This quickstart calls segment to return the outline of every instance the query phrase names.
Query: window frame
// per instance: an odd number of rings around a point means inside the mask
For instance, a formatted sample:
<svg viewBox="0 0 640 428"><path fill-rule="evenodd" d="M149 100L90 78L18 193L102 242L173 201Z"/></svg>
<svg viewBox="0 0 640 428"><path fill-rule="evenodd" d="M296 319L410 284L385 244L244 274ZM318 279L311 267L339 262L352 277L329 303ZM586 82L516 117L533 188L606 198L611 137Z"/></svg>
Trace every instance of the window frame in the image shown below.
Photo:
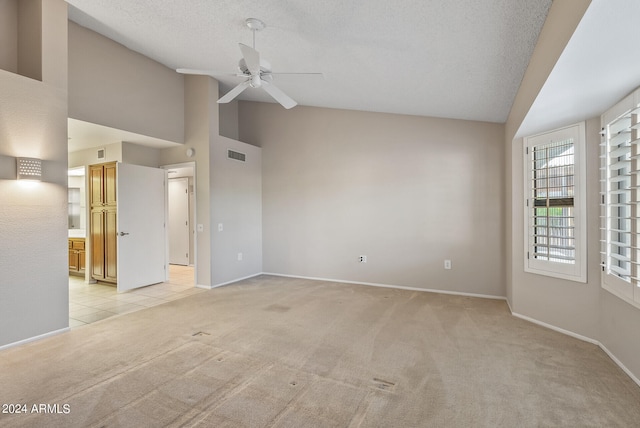
<svg viewBox="0 0 640 428"><path fill-rule="evenodd" d="M524 213L524 271L530 273L583 283L587 283L587 229L586 206L586 146L585 123L581 122L572 125L523 138L523 163L524 193L523 197ZM532 255L535 244L534 235L531 231L533 224L533 209L535 208L533 183L535 170L533 166L533 160L534 147L547 145L572 138L574 162L573 182L574 190L573 202L574 220L574 242L575 254L574 263L563 263L547 260L536 259Z"/></svg>
<svg viewBox="0 0 640 428"><path fill-rule="evenodd" d="M612 294L634 306L640 309L640 282L638 278L640 270L640 251L638 247L640 243L640 191L637 186L640 182L640 175L637 170L640 165L638 158L640 151L640 92L639 88L621 100L601 115L601 175L600 179L601 191L600 209L601 233L601 287ZM629 234L629 257L630 271L628 281L611 269L610 264L610 249L611 233L617 233L611 225L611 218L622 219L627 217L609 215L610 209L621 201L612 201L614 194L619 194L620 190L628 191L627 196L630 200L626 203L629 207L629 232L622 232ZM610 126L622 120L625 115L629 115L630 125L629 143L618 144L629 147L630 167L628 188L610 190L609 187L613 180L609 166L611 162L610 153Z"/></svg>

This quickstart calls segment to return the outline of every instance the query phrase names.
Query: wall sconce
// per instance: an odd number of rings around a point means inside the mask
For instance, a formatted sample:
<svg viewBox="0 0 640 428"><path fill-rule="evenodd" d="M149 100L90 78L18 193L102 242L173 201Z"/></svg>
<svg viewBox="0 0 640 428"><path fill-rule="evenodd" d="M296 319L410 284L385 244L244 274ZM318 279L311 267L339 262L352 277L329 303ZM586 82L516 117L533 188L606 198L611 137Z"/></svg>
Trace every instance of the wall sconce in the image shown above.
<svg viewBox="0 0 640 428"><path fill-rule="evenodd" d="M40 181L42 177L42 163L41 159L33 158L16 158L17 166L17 180L31 180Z"/></svg>

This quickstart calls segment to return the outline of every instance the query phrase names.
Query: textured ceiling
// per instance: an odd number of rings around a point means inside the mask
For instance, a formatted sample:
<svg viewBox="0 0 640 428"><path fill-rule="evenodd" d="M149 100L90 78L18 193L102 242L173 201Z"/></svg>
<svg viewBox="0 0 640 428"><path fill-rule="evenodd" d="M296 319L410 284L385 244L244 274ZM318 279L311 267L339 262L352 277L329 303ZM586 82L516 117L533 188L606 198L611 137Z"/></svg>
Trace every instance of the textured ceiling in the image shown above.
<svg viewBox="0 0 640 428"><path fill-rule="evenodd" d="M295 77L279 78L274 83L302 105L487 121L505 122L552 0L196 0L68 0L70 20L106 36L171 68L190 68L233 72L240 57L239 42L251 45L251 33L244 24L244 18L253 17L266 21L267 28L256 34L256 49L271 63L273 72L322 72L325 79ZM272 101L257 89L248 89L239 99ZM220 78L221 91L225 92L239 82L234 77Z"/></svg>

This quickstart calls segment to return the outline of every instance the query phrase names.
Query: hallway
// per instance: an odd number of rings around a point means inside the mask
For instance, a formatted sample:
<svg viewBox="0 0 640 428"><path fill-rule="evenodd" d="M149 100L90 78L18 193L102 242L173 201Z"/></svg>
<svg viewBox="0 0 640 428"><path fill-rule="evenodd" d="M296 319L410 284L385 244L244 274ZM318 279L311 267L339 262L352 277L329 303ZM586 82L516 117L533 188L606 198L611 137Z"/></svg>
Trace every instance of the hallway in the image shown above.
<svg viewBox="0 0 640 428"><path fill-rule="evenodd" d="M72 328L81 326L105 319L116 315L133 312L205 291L194 286L194 268L190 266L169 265L169 281L141 288L125 293L118 294L114 286L103 284L86 284L83 277L69 276L69 326Z"/></svg>

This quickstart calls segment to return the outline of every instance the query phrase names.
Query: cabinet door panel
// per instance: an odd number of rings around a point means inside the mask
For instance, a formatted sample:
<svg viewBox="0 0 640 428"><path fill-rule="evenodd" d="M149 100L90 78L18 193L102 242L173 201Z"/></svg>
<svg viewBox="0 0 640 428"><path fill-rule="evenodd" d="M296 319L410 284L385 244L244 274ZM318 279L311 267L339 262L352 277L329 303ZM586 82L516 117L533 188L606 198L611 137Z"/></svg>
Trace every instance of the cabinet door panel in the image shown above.
<svg viewBox="0 0 640 428"><path fill-rule="evenodd" d="M97 206L101 206L103 202L103 170L102 166L98 165L96 166L90 166L89 171L89 183L90 203L91 207Z"/></svg>
<svg viewBox="0 0 640 428"><path fill-rule="evenodd" d="M104 279L104 258L105 254L104 249L104 214L103 210L91 210L91 228L90 232L91 236L91 273L92 277L99 280Z"/></svg>
<svg viewBox="0 0 640 428"><path fill-rule="evenodd" d="M79 267L78 261L78 254L77 252L73 250L69 250L69 271L78 271Z"/></svg>
<svg viewBox="0 0 640 428"><path fill-rule="evenodd" d="M115 206L117 198L116 191L116 163L104 165L104 200L105 204L111 206Z"/></svg>
<svg viewBox="0 0 640 428"><path fill-rule="evenodd" d="M77 252L78 262L78 270L80 271L84 271L86 266L86 252L84 251L79 251Z"/></svg>
<svg viewBox="0 0 640 428"><path fill-rule="evenodd" d="M117 211L114 209L105 211L105 227L104 231L105 235L105 280L116 282L117 280Z"/></svg>

